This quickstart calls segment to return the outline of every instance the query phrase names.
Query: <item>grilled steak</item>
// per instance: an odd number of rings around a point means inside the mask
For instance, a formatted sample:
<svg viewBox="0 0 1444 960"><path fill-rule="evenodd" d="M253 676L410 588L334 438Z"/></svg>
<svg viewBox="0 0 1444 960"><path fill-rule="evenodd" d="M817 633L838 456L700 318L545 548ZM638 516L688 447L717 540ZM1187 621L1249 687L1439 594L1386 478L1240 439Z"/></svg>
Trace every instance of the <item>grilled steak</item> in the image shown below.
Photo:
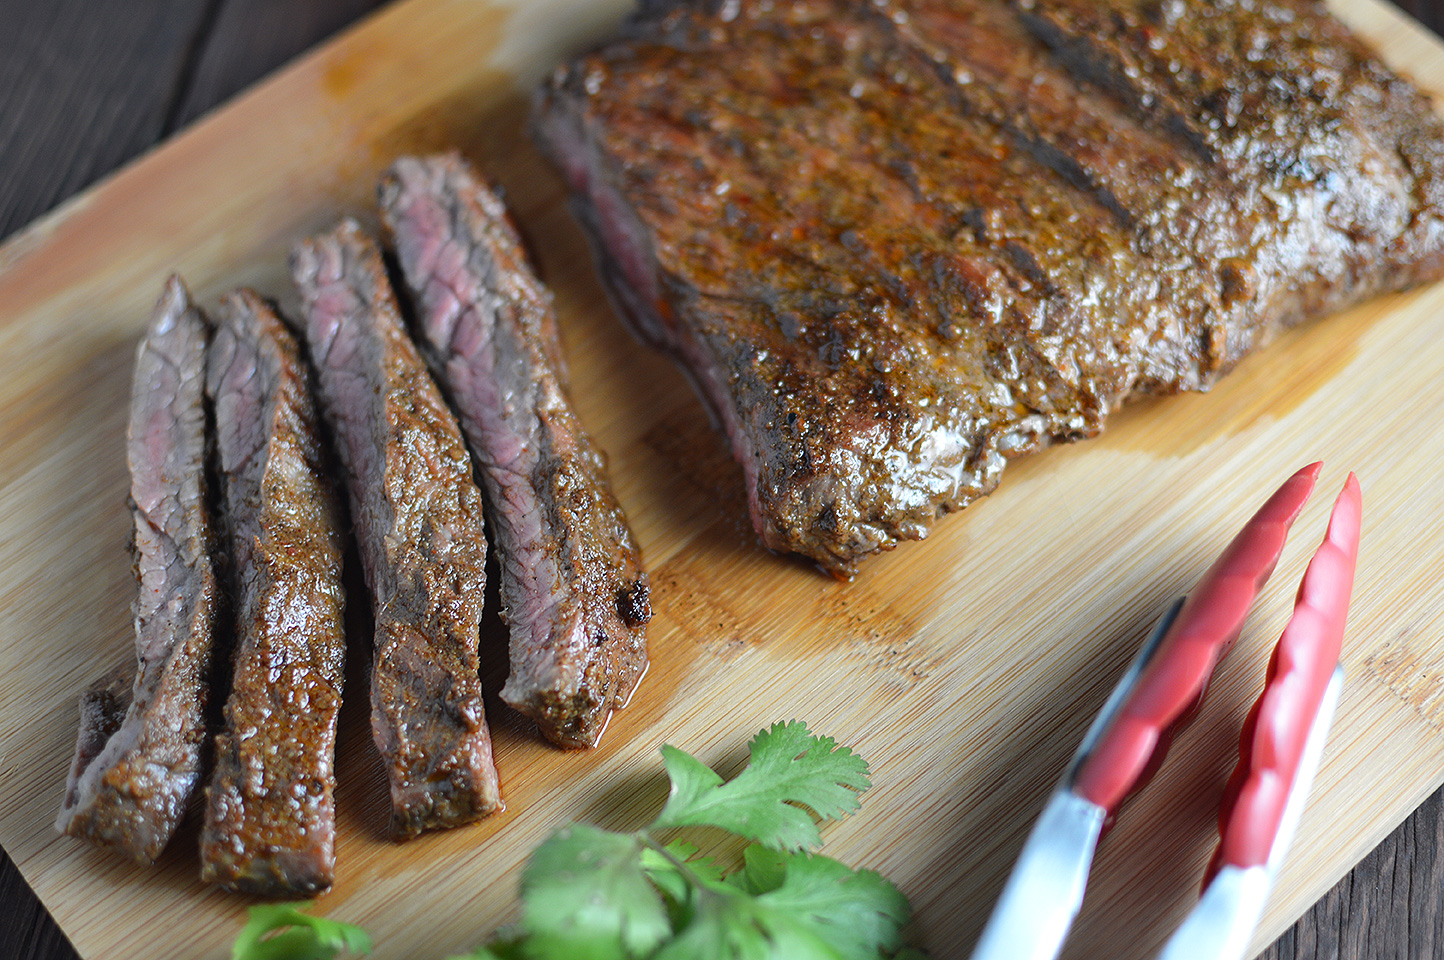
<svg viewBox="0 0 1444 960"><path fill-rule="evenodd" d="M551 295L534 276L503 205L457 155L421 159L403 158L392 169L380 188L383 213L414 300L421 349L458 410L463 430L480 464L500 566L503 615L510 627L510 674L501 698L536 720L545 736L563 747L594 746L612 710L624 706L646 667L645 624L650 617L649 587L631 531L607 481L601 453L584 430L566 396L565 371Z"/></svg>
<svg viewBox="0 0 1444 960"><path fill-rule="evenodd" d="M291 333L257 295L244 289L225 298L210 352L206 386L213 405L233 570L236 646L224 730L218 737L201 842L202 879L234 889L270 896L312 895L330 887L334 873L334 757L337 718L342 696L345 641L343 622L342 537L335 494L327 474L306 369Z"/></svg>
<svg viewBox="0 0 1444 960"><path fill-rule="evenodd" d="M1008 460L1056 441L1090 437L1128 396L1204 389L1284 325L1441 275L1444 134L1423 95L1388 70L1315 0L872 0L734 0L682 3L652 0L615 42L560 69L538 97L537 132L570 184L616 303L642 337L673 353L692 375L744 466L754 523L767 546L803 553L842 576L863 556L925 534L930 521L993 490Z"/></svg>
<svg viewBox="0 0 1444 960"><path fill-rule="evenodd" d="M137 350L127 441L138 595L135 606L136 662L106 676L82 696L80 734L56 828L118 850L139 861L155 861L179 823L200 772L213 644L213 622L216 588L211 556L212 536L205 474L207 446L203 389L207 326L178 277L170 278Z"/></svg>
<svg viewBox="0 0 1444 960"><path fill-rule="evenodd" d="M404 329L377 247L348 219L334 231L300 244L292 254L292 271L305 307L305 335L318 371L322 405L347 472L352 516L376 619L371 701L373 734L387 768L392 800L391 831L398 839L471 821L500 808L498 785L483 708L478 656L486 551L480 495L459 428Z"/></svg>

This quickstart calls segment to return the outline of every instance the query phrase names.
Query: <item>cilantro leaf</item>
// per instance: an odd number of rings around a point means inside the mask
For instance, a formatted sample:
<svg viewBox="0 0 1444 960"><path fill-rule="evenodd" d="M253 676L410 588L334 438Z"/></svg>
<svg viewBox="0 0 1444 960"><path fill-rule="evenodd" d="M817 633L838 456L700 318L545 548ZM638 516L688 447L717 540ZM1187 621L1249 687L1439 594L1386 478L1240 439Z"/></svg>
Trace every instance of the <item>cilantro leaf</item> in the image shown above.
<svg viewBox="0 0 1444 960"><path fill-rule="evenodd" d="M344 949L359 955L371 952L372 942L367 933L357 926L310 915L300 911L294 903L256 905L249 908L247 922L232 945L232 960L330 960Z"/></svg>
<svg viewBox="0 0 1444 960"><path fill-rule="evenodd" d="M523 928L531 935L526 954L567 956L579 960L620 960L648 955L671 934L671 926L661 898L647 880L641 866L642 844L636 835L614 833L584 824L573 824L558 831L534 851L522 875L521 892L524 908Z"/></svg>
<svg viewBox="0 0 1444 960"><path fill-rule="evenodd" d="M699 848L695 845L677 838L664 846L671 859L651 847L642 850L642 868L645 875L663 894L673 906L685 907L690 899L691 885L700 879L702 886L720 887L724 880L722 869L712 859L697 856ZM692 876L686 876L677 866L676 862L683 863Z"/></svg>
<svg viewBox="0 0 1444 960"><path fill-rule="evenodd" d="M908 914L907 900L891 884L870 871L855 871L830 858L800 854L784 854L754 845L744 853L745 869L728 880L730 889L702 891L692 920L656 955L656 960L847 960L878 960L898 949Z"/></svg>
<svg viewBox="0 0 1444 960"><path fill-rule="evenodd" d="M785 880L788 855L754 844L749 846L743 851L744 861L744 869L730 878L737 887L754 896L774 890L781 886Z"/></svg>
<svg viewBox="0 0 1444 960"><path fill-rule="evenodd" d="M450 957L446 960L526 960L528 955L525 950L525 941L518 939L499 939L495 937L489 943L478 946L465 954Z"/></svg>
<svg viewBox="0 0 1444 960"><path fill-rule="evenodd" d="M653 829L690 825L719 827L766 846L792 851L819 846L821 839L816 823L801 806L806 806L823 819L836 819L858 808L857 793L869 787L866 761L831 739L813 736L803 723L776 724L755 736L749 745L750 764L729 783L693 757L670 745L662 747L665 767L673 785L669 798Z"/></svg>
<svg viewBox="0 0 1444 960"><path fill-rule="evenodd" d="M804 926L792 923L768 910L760 909L757 901L740 892L728 890L724 892L707 891L699 897L698 909L692 921L676 937L665 944L652 960L845 960L838 953Z"/></svg>
<svg viewBox="0 0 1444 960"><path fill-rule="evenodd" d="M496 952L487 945L481 945L463 955L453 955L446 960L505 960L506 955Z"/></svg>
<svg viewBox="0 0 1444 960"><path fill-rule="evenodd" d="M529 960L529 955L526 949L527 936L518 924L510 924L495 931L488 942L477 946L467 953L446 958L446 960Z"/></svg>
<svg viewBox="0 0 1444 960"><path fill-rule="evenodd" d="M811 933L830 945L837 955L852 960L875 960L881 954L889 955L901 945L901 930L910 915L907 900L898 889L874 871L855 871L840 862L823 856L800 854L781 855L761 850L756 856L747 857L745 869L751 885L760 889L755 898L759 907L795 922L805 923Z"/></svg>

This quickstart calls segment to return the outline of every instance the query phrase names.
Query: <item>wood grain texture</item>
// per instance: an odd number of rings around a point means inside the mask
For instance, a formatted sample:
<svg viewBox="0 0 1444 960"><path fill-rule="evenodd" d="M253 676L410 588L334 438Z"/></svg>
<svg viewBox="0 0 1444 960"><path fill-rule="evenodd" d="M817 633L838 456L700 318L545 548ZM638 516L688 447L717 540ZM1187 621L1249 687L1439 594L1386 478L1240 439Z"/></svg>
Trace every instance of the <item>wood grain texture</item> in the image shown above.
<svg viewBox="0 0 1444 960"><path fill-rule="evenodd" d="M397 93L361 66L387 51L360 47L365 56L322 58L323 70L298 71L334 98L321 104L344 112L361 95L369 106L360 131L341 145L368 154L361 159L322 147L297 159L283 155L298 142L285 141L277 151L240 143L244 160L262 160L262 212L270 232L235 231L221 215L207 218L203 228L181 222L173 236L158 228L173 225L142 201L171 175L205 192L206 177L185 177L187 158L213 175L215 158L194 144L172 164L154 167L150 179L132 177L125 192L108 186L109 197L94 197L1 252L0 327L8 356L40 357L79 377L59 403L42 398L48 379L39 373L9 378L4 400L20 422L0 427L0 440L19 462L0 467L0 495L9 517L17 505L38 506L36 479L99 471L99 475L63 493L30 525L0 521L0 552L21 561L0 584L11 637L17 620L35 624L46 616L15 616L14 605L27 587L66 585L60 574L43 571L22 549L37 550L75 575L100 571L106 582L78 590L87 614L60 618L76 632L54 646L85 650L95 646L94 623L104 624L108 650L123 644L124 557L109 514L121 515L115 463L120 447L98 456L118 434L106 419L105 407L128 388L110 368L138 329L144 303L159 282L155 252L116 253L137 232L178 259L197 263L210 293L242 276L277 285L284 226L365 202L371 166L383 165L395 148L457 140L511 186L534 239L545 243L544 261L569 312L568 345L585 366L584 418L605 424L597 430L628 478L618 488L630 510L653 514L643 540L654 567L670 591L661 642L670 650L639 695L653 698L622 718L604 748L607 756L567 766L530 746L525 729L508 731L517 768L540 777L587 780L580 788L566 782L563 802L539 796L531 811L513 812L520 822L496 837L524 850L546 826L547 809L555 822L581 813L608 822L647 805L623 795L634 778L660 798L653 745L665 738L733 764L751 728L781 716L773 710L792 708L822 728L824 717L840 721L824 728L861 748L885 775L893 765L915 769L920 760L943 764L951 776L934 797L894 776L881 785L861 818L829 834L845 858L912 879L911 893L926 918L958 912L953 897L959 884L973 884L965 917L936 923L931 942L941 957L954 954L955 939L970 937L1018 846L1030 812L1019 817L1017 807L1036 807L1060 763L1133 644L1151 603L1184 584L1241 518L1248 495L1269 486L1266 464L1315 449L1301 428L1356 423L1357 413L1328 402L1330 389L1348 389L1362 396L1383 396L1383 387L1360 370L1403 351L1430 362L1429 343L1401 338L1401 311L1409 310L1428 331L1428 311L1440 312L1427 293L1324 322L1317 330L1288 338L1211 396L1159 402L1126 415L1105 440L1070 451L1056 451L1017 471L998 498L999 505L947 521L933 540L889 555L848 589L819 582L810 572L759 553L737 520L738 484L724 450L701 422L700 412L673 370L615 337L615 323L600 304L589 262L558 202L558 193L526 144L509 141L522 109L517 89L494 91L498 78L527 59L502 41L501 67L470 91L439 64L418 64L406 83L434 80L435 90ZM1350 664L1366 691L1346 703L1345 713L1358 737L1328 762L1334 774L1327 796L1346 790L1359 776L1390 780L1377 772L1392 763L1414 770L1426 759L1440 771L1436 740L1441 713L1434 672L1439 655L1427 625L1438 620L1437 589L1431 595L1413 564L1433 564L1434 583L1441 569L1437 556L1424 549L1405 561L1382 556L1374 583L1391 589L1389 610L1377 600L1372 627L1398 627L1381 646ZM1314 909L1324 911L1308 940L1306 924L1272 948L1278 956L1431 956L1434 938L1399 918L1427 911L1431 893L1437 900L1438 796L1432 827L1409 831L1422 815L1405 824L1348 879ZM1106 929L1157 909L1157 899L1136 902L1138 886L1164 891L1175 913L1187 900L1199 868L1176 844L1179 833L1206 839L1208 815L1217 798L1201 797L1170 810L1142 806L1127 815L1141 825L1124 825L1106 853L1094 891L1095 908L1079 935L1105 944ZM39 813L17 813L9 759L18 753L31 760L56 744L15 751L17 709L6 709L0 725L0 836L48 899L98 893L119 917L133 915L112 901L108 882L131 883L111 863L61 846L63 841L45 836L12 838L15 820L42 822L52 813L43 773L26 763L23 773L39 778L22 791ZM966 596L968 575L996 558L999 531L1049 507L1074 521L1073 537L1102 547L1108 556L1142 549L1142 559L1100 575L1092 552L1075 550L1023 571L987 604ZM428 877L396 878L413 862L362 838L350 888L326 900L328 911L347 918L397 910L403 917L371 926L379 933L408 926L411 902L419 916L435 901ZM1323 443L1335 464L1371 463L1375 476L1362 466L1370 508L1387 504L1382 528L1395 532L1440 504L1407 488L1428 479L1356 437L1330 437ZM1204 753L1202 765L1225 763L1236 708L1252 695L1243 688L1258 675L1258 662L1234 662L1207 719L1178 749ZM189 855L170 859L158 894L193 904L208 943L224 943L235 927L214 917L235 917L235 904L195 892ZM1388 812L1315 804L1338 821L1328 828L1351 838L1355 859L1377 835L1419 799L1396 783L1378 783L1393 800ZM462 938L489 925L485 917L506 914L511 881L488 876L445 888L478 904L463 930L443 925L436 935ZM837 688L867 698L880 684L886 692L881 707L914 728L901 730L806 691L815 669L838 677ZM1309 866L1289 870L1294 913L1309 899L1299 890L1324 885L1352 862L1335 845L1320 857L1317 847L1298 854ZM71 736L72 691L51 688L38 704L41 723L30 717L31 733L53 741ZM1129 476L1154 496L1141 505L1126 497L1092 496L1061 505L1055 493L1074 481L1094 486L1116 484L1118 474ZM764 609L778 592L801 606L810 629L830 636L817 667L798 656L819 644L818 638ZM1317 538L1320 516L1309 512L1301 523L1278 579L1292 583ZM471 862L485 846L484 836L458 837L431 844L443 862ZM376 802L367 792L365 737L353 737L347 757L362 782L351 791L362 814ZM316 108L310 86L281 78L271 107L285 114L299 98L302 111ZM110 261L84 250L83 265L53 264L43 254L82 241L111 248ZM1439 54L1413 34L1391 34L1395 63ZM953 846L942 851L914 842L888 843L880 837L921 824L933 839L952 838ZM953 752L925 740L944 718L963 723L964 745ZM718 715L685 703L685 691L705 689L720 704L732 697L746 706ZM603 372L609 365L650 381L641 398L617 396L619 379ZM41 437L59 424L66 441L98 455L54 454ZM1031 646L1028 654L979 650L999 636L1019 638ZM1151 793L1175 800L1197 785L1196 781L1161 780ZM1425 839L1435 848L1433 883L1409 867L1431 859L1418 851ZM1265 634L1276 627L1284 603L1280 600L1249 629ZM1395 720L1416 753L1391 743L1379 717ZM252 110L249 121L224 128L234 145L237 131L256 131L266 112ZM1426 523L1400 546L1439 541L1439 531ZM178 57L179 69L203 73L206 53ZM1191 489L1210 481L1222 481L1225 492L1217 502ZM279 176L298 175L304 188L274 195ZM99 422L82 428L64 425L77 413L96 416ZM258 199L249 194L228 204L225 217L240 217L237 208ZM940 618L925 601L940 601L960 608ZM757 697L758 672L772 679L768 697ZM93 940L105 932L81 918L76 924ZM979 709L971 700L979 692L992 692L995 701ZM83 304L106 304L99 318L82 313ZM293 127L283 123L267 135L300 136ZM56 906L68 928L76 904ZM941 589L936 582L940 560L951 568ZM447 4L417 2L409 8L442 10ZM1286 362L1291 372L1279 379L1269 375ZM1186 494L1158 497L1173 483ZM297 171L290 158L320 165ZM54 530L70 545L46 543ZM1388 862L1370 875L1370 863L1382 857ZM1061 636L1061 650L1039 649ZM67 338L42 335L46 329L64 330ZM1063 600L1047 594L1068 583ZM1016 689L1019 674L1028 677L1027 690ZM432 17L429 29L440 30L446 21ZM1300 846L1308 842L1311 819L1306 821ZM640 411L643 428L625 420ZM1278 929L1280 909L1276 904L1270 922ZM397 33L408 35L409 25L397 20ZM336 128L322 115L322 133ZM446 62L463 73L476 67ZM1200 422L1210 425L1203 438L1197 437ZM393 950L419 946L414 941L392 946ZM661 470L675 474L662 482L655 474ZM1373 11L1367 4L1350 4L1356 11ZM1025 597L1005 596L1020 585ZM994 820L1006 823L1003 830L989 829ZM183 196L175 205L195 209ZM365 831L365 816L351 825ZM150 877L135 882L154 888ZM711 724L719 733L701 734Z"/></svg>

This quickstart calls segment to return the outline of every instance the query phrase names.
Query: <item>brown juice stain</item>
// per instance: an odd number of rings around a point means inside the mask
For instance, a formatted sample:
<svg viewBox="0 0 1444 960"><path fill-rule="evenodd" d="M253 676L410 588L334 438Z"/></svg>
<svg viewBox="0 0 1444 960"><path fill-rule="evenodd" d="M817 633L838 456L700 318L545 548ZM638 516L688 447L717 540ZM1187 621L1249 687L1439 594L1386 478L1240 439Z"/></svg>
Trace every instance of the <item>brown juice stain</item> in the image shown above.
<svg viewBox="0 0 1444 960"><path fill-rule="evenodd" d="M1137 399L1109 418L1103 436L1094 441L1094 445L1147 453L1159 457L1182 457L1257 426L1283 419L1318 391L1327 387L1358 357L1358 341L1399 305L1399 295L1373 300L1349 310L1290 328L1279 335L1272 343L1248 356L1208 392Z"/></svg>
<svg viewBox="0 0 1444 960"><path fill-rule="evenodd" d="M643 436L643 441L655 454L664 459L673 474L702 499L713 505L716 519L746 513L748 507L742 471L732 457L725 436L710 426L700 406L690 406L666 411Z"/></svg>
<svg viewBox="0 0 1444 960"><path fill-rule="evenodd" d="M358 184L364 191L363 204L374 208L374 190L380 176L399 156L458 150L493 184L500 186L515 219L526 225L546 207L560 205L564 199L564 186L532 142L528 129L532 89L519 86L514 76L504 70L469 67L464 84L440 83L436 99L404 113L347 111L362 119L346 133L352 146L337 173L342 182ZM360 96L363 100L384 99L384 93L360 87L369 79L369 63L382 55L375 42L348 47L344 56L327 65L322 76L322 88L333 97ZM467 59L485 63L500 45L511 12L487 6L493 18L485 35L467 36Z"/></svg>
<svg viewBox="0 0 1444 960"><path fill-rule="evenodd" d="M537 181L537 169L548 169L525 134L529 105L528 93L516 87L510 75L500 71L488 71L397 124L371 135L361 134L369 158L367 166L382 171L401 155L458 150L476 165L488 179L508 185L524 185ZM516 210L516 201L508 191L508 204Z"/></svg>
<svg viewBox="0 0 1444 960"><path fill-rule="evenodd" d="M361 84L378 63L385 63L391 53L391 48L387 38L374 32L362 31L348 37L342 46L338 47L323 68L321 75L321 86L324 93L333 100L345 101L356 95Z"/></svg>
<svg viewBox="0 0 1444 960"><path fill-rule="evenodd" d="M1444 733L1444 671L1436 657L1429 657L1409 649L1409 636L1418 632L1416 628L1407 626L1400 630L1397 636L1370 654L1364 661L1364 670L1380 682L1395 696L1404 703L1434 731Z"/></svg>
<svg viewBox="0 0 1444 960"><path fill-rule="evenodd" d="M653 667L629 710L664 712L669 698L719 670L752 669L767 677L769 669L740 662L756 654L791 662L820 658L839 659L853 669L875 676L878 691L892 696L926 680L941 662L942 653L924 636L942 586L908 576L859 578L849 583L837 582L805 562L776 555L759 546L754 535L741 543L732 520L723 518L652 571L654 605L659 613L648 635Z"/></svg>
<svg viewBox="0 0 1444 960"><path fill-rule="evenodd" d="M528 183L542 164L525 133L530 91L521 89L508 71L476 66L491 59L505 37L513 11L485 3L463 9L468 23L456 25L456 34L464 37L465 64L447 62L461 55L461 46L426 57L380 30L361 31L347 37L318 67L317 84L322 95L331 103L338 122L337 133L348 145L336 155L331 196L338 205L362 208L347 211L375 228L375 188L380 176L399 156L458 149L495 180L499 167L515 173L500 179ZM398 100L395 87L405 96L422 89L435 95L431 101ZM413 69L418 76L399 81L389 71Z"/></svg>

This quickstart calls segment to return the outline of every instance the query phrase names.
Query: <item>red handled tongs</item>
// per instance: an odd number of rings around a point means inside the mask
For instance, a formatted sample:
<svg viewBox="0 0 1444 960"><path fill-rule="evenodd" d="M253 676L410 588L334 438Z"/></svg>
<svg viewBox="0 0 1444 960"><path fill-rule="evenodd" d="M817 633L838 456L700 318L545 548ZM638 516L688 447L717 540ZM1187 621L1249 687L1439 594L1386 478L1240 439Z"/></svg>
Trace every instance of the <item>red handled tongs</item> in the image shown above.
<svg viewBox="0 0 1444 960"><path fill-rule="evenodd" d="M1238 636L1252 602L1275 567L1290 528L1313 489L1321 464L1314 464L1291 476L1246 525L1190 594L1171 607L1103 707L1035 825L972 956L974 960L1049 960L1056 957L1082 901L1098 838L1126 798L1144 786L1161 763L1174 732L1198 710L1216 665ZM1297 822L1318 764L1341 685L1340 649L1356 565L1362 503L1357 480L1351 473L1335 504L1325 538L1303 576L1292 616L1273 653L1264 689L1242 728L1239 760L1226 789L1219 820L1221 839L1207 873L1202 898L1158 956L1167 960L1236 960L1242 958Z"/></svg>

